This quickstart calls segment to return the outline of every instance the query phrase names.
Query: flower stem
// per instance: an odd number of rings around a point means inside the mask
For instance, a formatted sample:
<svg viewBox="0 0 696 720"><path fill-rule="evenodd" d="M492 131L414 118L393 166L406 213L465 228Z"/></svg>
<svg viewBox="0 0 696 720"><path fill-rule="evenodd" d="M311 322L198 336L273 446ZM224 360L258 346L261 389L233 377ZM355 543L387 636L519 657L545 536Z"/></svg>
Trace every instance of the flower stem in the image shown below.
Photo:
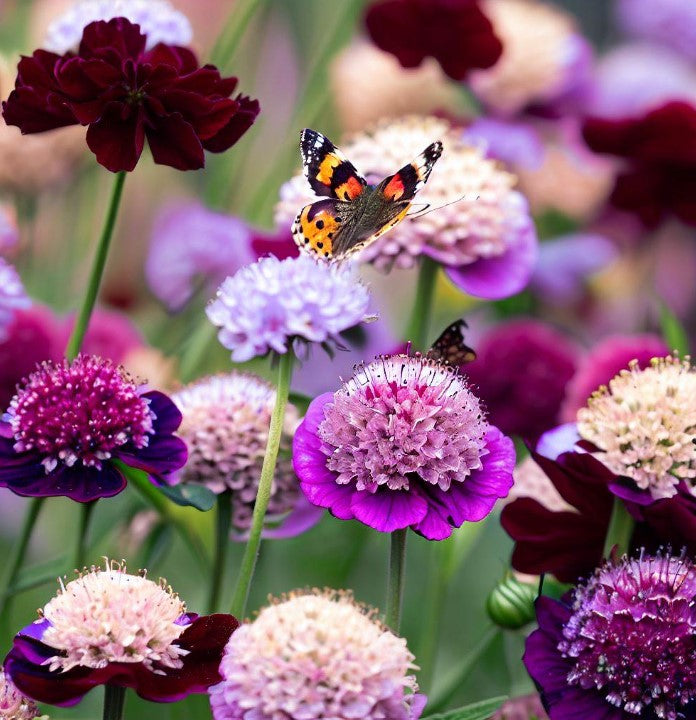
<svg viewBox="0 0 696 720"><path fill-rule="evenodd" d="M81 571L84 567L89 527L96 501L91 501L80 505L80 518L77 538L73 560L73 566L77 571Z"/></svg>
<svg viewBox="0 0 696 720"><path fill-rule="evenodd" d="M250 534L245 549L232 601L231 613L240 619L245 615L249 592L259 552L264 520L270 497L283 428L285 412L288 400L294 357L291 349L279 357L279 362L275 404L271 418L269 432L253 514Z"/></svg>
<svg viewBox="0 0 696 720"><path fill-rule="evenodd" d="M439 265L429 257L422 256L419 271L415 298L406 332L406 340L411 342L417 351L425 351L432 312L435 287Z"/></svg>
<svg viewBox="0 0 696 720"><path fill-rule="evenodd" d="M126 176L126 172L122 171L116 175L104 224L97 248L97 252L93 264L86 293L72 333L68 342L65 353L68 360L73 360L79 353L97 297L108 254L111 239L113 234Z"/></svg>
<svg viewBox="0 0 696 720"><path fill-rule="evenodd" d="M125 700L125 696L126 688L106 684L104 687L104 699L103 720L122 720Z"/></svg>
<svg viewBox="0 0 696 720"><path fill-rule="evenodd" d="M390 550L385 615L385 622L395 633L399 632L401 617L402 600L404 587L406 550L406 538L407 528L391 532L390 545Z"/></svg>
<svg viewBox="0 0 696 720"><path fill-rule="evenodd" d="M216 533L215 551L207 613L214 613L218 608L220 592L222 587L225 573L226 561L230 544L229 538L231 522L232 496L230 491L225 491L217 496Z"/></svg>
<svg viewBox="0 0 696 720"><path fill-rule="evenodd" d="M623 555L628 551L634 527L635 521L628 511L624 503L620 498L616 497L614 503L609 525L605 541L603 556L609 558L615 546L619 555Z"/></svg>

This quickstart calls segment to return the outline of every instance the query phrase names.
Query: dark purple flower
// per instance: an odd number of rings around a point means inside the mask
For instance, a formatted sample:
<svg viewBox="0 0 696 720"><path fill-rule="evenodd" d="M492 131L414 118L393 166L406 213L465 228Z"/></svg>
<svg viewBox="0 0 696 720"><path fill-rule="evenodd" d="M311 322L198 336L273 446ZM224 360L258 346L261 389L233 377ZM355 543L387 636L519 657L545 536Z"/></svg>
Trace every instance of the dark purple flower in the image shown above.
<svg viewBox="0 0 696 720"><path fill-rule="evenodd" d="M494 328L476 345L477 359L463 368L489 412L490 420L506 434L514 434L527 438L535 438L558 424L559 410L564 397L566 385L574 373L579 352L570 340L548 325L532 320L515 320Z"/></svg>
<svg viewBox="0 0 696 720"><path fill-rule="evenodd" d="M13 646L4 662L4 670L22 693L37 701L60 706L70 706L79 702L85 694L97 686L106 684L134 689L142 698L158 702L174 702L192 693L202 693L221 680L219 668L225 645L239 623L233 616L220 614L200 617L186 611L185 605L163 581L156 583L141 575L128 575L125 567L108 563L105 570L94 568L68 583L59 594L45 605L41 612L41 619L24 628L15 636Z"/></svg>
<svg viewBox="0 0 696 720"><path fill-rule="evenodd" d="M488 68L495 64L501 56L503 47L493 30L492 24L480 8L478 0L377 0L368 7L365 17L367 29L374 43L381 49L394 55L405 69L419 66L426 57L434 57L448 76L455 80L463 81L472 68Z"/></svg>
<svg viewBox="0 0 696 720"><path fill-rule="evenodd" d="M181 421L181 414L168 396L156 391L145 392L123 370L110 361L82 354L71 363L45 362L21 384L0 424L0 485L22 496L66 496L81 502L116 495L126 487L126 479L114 460L145 471L154 483L164 483L168 474L184 466L187 455L185 442L173 435Z"/></svg>
<svg viewBox="0 0 696 720"><path fill-rule="evenodd" d="M550 720L678 720L693 720L696 716L696 621L693 610L693 599L696 594L696 568L686 556L675 557L659 554L653 557L642 554L637 559L625 558L602 566L563 603L544 596L537 601L538 629L527 638L524 663L540 690Z"/></svg>
<svg viewBox="0 0 696 720"><path fill-rule="evenodd" d="M2 106L6 124L19 126L23 133L36 133L74 124L88 125L87 142L100 164L114 172L135 169L147 139L155 162L183 170L198 169L204 166L204 151L221 152L232 146L253 123L259 111L259 102L242 95L231 98L237 84L236 77L223 78L213 65L200 66L195 54L187 48L160 44L146 51L146 35L124 17L106 21L93 22L85 28L78 52L60 55L42 50L20 60L15 90Z"/></svg>
<svg viewBox="0 0 696 720"><path fill-rule="evenodd" d="M515 455L512 441L485 420L480 402L467 386L465 380L452 369L418 356L395 355L381 357L368 365L357 368L355 375L337 392L320 395L311 404L293 440L293 462L302 490L312 504L327 508L338 519L355 519L384 533L409 527L428 539L439 540L449 537L454 527L481 520L490 513L497 499L506 495L511 486Z"/></svg>
<svg viewBox="0 0 696 720"><path fill-rule="evenodd" d="M655 228L663 219L673 215L689 226L696 226L696 130L696 107L684 101L673 101L651 110L641 116L619 119L590 118L585 121L583 135L590 148L596 152L618 156L625 159L626 168L618 175L611 199L612 204L618 208L636 214L646 227Z"/></svg>

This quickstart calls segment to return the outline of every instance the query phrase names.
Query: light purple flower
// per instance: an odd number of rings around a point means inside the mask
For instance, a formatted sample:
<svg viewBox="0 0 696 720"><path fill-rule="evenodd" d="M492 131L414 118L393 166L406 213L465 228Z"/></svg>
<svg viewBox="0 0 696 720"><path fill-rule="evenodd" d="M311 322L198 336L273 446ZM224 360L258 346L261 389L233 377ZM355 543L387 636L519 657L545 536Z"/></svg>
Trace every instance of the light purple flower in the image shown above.
<svg viewBox="0 0 696 720"><path fill-rule="evenodd" d="M331 264L315 260L307 255L280 261L274 257L263 258L226 279L218 290L216 298L209 304L206 311L210 321L220 329L218 336L222 345L232 351L232 361L243 362L272 351L283 354L289 350L294 340L310 343L340 342L339 334L371 318L368 314L369 296L367 288L358 281L352 266Z"/></svg>
<svg viewBox="0 0 696 720"><path fill-rule="evenodd" d="M246 224L237 218L210 210L196 202L172 205L163 209L155 220L145 270L146 278L153 293L172 311L179 310L190 300L200 283L204 283L207 288L217 285L227 276L253 261L255 257L250 248L251 232Z"/></svg>
<svg viewBox="0 0 696 720"><path fill-rule="evenodd" d="M501 160L512 168L523 167L533 170L538 169L541 165L544 153L544 146L541 136L531 124L518 121L511 121L487 117L481 117L476 119L465 129L463 137L467 142L483 144L488 156Z"/></svg>
<svg viewBox="0 0 696 720"><path fill-rule="evenodd" d="M0 341L6 340L8 334L8 330L12 322L16 311L30 306L31 302L26 293L20 278L14 267L2 258L0 258Z"/></svg>
<svg viewBox="0 0 696 720"><path fill-rule="evenodd" d="M488 515L497 499L506 495L511 486L515 455L512 441L486 421L480 402L467 386L466 381L451 368L419 356L387 355L356 369L355 375L335 393L326 393L313 400L295 436L293 447L294 466L304 493L313 504L324 507L339 519L355 519L384 533L409 527L428 539L441 540L466 521L476 522Z"/></svg>
<svg viewBox="0 0 696 720"><path fill-rule="evenodd" d="M0 207L0 254L4 254L17 248L20 240L19 230L17 222L16 212L12 206L8 204L2 204Z"/></svg>

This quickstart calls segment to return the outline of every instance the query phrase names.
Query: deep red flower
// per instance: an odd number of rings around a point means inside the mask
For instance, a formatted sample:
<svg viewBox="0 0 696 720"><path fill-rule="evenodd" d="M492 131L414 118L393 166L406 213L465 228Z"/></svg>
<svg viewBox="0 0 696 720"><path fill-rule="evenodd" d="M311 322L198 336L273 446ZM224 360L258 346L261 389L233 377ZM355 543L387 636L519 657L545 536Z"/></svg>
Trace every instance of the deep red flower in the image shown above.
<svg viewBox="0 0 696 720"><path fill-rule="evenodd" d="M6 124L18 126L23 133L37 133L68 125L88 125L87 142L100 164L114 172L134 169L147 139L155 162L183 170L198 169L204 166L204 151L221 152L232 146L253 123L259 111L259 102L242 95L231 98L238 82L235 77L224 78L212 64L200 67L195 54L187 48L160 44L145 52L146 37L138 27L124 18L117 18L107 22L95 22L85 27L78 53L61 56L42 50L20 60L15 89L2 107Z"/></svg>
<svg viewBox="0 0 696 720"><path fill-rule="evenodd" d="M619 208L636 214L647 227L655 227L667 216L674 215L688 225L696 227L696 107L684 101L672 101L652 110L642 116L620 119L589 118L584 122L583 135L588 145L596 152L618 156L626 159L626 168L618 175L611 199L612 204Z"/></svg>
<svg viewBox="0 0 696 720"><path fill-rule="evenodd" d="M495 34L491 23L479 6L478 0L376 0L367 10L365 18L366 27L374 43L381 49L394 55L404 68L418 67L426 57L432 56L439 62L444 72L451 78L458 81L464 80L471 68L488 68L495 64L502 54L503 46Z"/></svg>

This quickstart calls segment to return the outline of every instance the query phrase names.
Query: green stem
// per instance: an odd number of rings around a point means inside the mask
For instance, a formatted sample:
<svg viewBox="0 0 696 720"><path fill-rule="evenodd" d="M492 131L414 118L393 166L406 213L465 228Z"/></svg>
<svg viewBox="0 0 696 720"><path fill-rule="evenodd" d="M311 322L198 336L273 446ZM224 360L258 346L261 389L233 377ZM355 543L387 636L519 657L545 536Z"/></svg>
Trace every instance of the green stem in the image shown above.
<svg viewBox="0 0 696 720"><path fill-rule="evenodd" d="M80 505L80 516L78 532L73 561L73 566L77 571L81 571L85 564L85 559L90 521L97 501L91 501Z"/></svg>
<svg viewBox="0 0 696 720"><path fill-rule="evenodd" d="M268 437L256 499L253 512L251 529L244 553L232 601L231 614L241 619L245 615L249 592L258 556L265 515L270 497L283 428L285 412L288 400L294 357L291 349L278 359L279 361L275 405L272 413Z"/></svg>
<svg viewBox="0 0 696 720"><path fill-rule="evenodd" d="M406 540L407 529L392 531L390 541L390 548L385 615L385 622L395 633L399 633L405 574Z"/></svg>
<svg viewBox="0 0 696 720"><path fill-rule="evenodd" d="M213 613L218 609L220 592L222 588L230 540L231 513L232 507L232 495L230 491L225 491L217 496L216 535L215 552L208 605L208 613Z"/></svg>
<svg viewBox="0 0 696 720"><path fill-rule="evenodd" d="M65 353L68 360L73 360L79 353L97 297L105 265L122 195L126 174L124 170L116 175L106 217L97 248L97 252L93 264L86 293L73 330L67 345Z"/></svg>
<svg viewBox="0 0 696 720"><path fill-rule="evenodd" d="M229 16L223 31L218 37L211 53L212 62L221 69L225 68L234 54L254 14L262 0L238 0Z"/></svg>
<svg viewBox="0 0 696 720"><path fill-rule="evenodd" d="M425 351L427 347L427 341L434 297L434 293L439 265L429 257L423 255L420 265L417 284L416 293L406 334L406 341L410 341L416 351Z"/></svg>
<svg viewBox="0 0 696 720"><path fill-rule="evenodd" d="M628 551L634 527L635 522L621 499L616 496L614 503L611 517L605 541L603 557L608 558L615 546L619 555L623 555Z"/></svg>
<svg viewBox="0 0 696 720"><path fill-rule="evenodd" d="M122 720L125 700L125 696L126 688L106 684L104 687L104 697L103 720Z"/></svg>

